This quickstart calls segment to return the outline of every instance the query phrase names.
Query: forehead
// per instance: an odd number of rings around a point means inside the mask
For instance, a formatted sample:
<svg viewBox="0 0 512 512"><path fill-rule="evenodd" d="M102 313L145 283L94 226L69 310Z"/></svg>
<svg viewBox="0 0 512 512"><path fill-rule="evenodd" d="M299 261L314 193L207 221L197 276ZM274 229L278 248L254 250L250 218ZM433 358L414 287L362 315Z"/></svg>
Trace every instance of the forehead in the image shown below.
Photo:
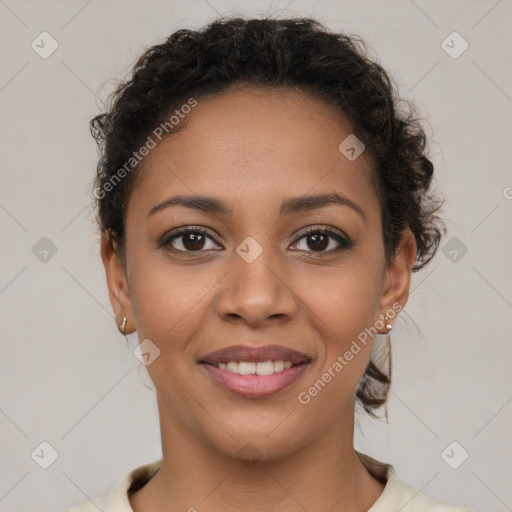
<svg viewBox="0 0 512 512"><path fill-rule="evenodd" d="M288 89L237 88L211 99L199 100L196 106L180 120L183 124L176 132L163 139L145 158L133 196L137 196L136 205L150 208L156 203L176 194L195 194L214 195L234 205L235 209L276 201L280 203L283 197L296 196L313 193L338 191L371 208L377 199L371 183L371 168L369 156L365 150L356 160L349 160L338 146L349 137L354 137L353 129L348 119L339 109L305 91Z"/></svg>

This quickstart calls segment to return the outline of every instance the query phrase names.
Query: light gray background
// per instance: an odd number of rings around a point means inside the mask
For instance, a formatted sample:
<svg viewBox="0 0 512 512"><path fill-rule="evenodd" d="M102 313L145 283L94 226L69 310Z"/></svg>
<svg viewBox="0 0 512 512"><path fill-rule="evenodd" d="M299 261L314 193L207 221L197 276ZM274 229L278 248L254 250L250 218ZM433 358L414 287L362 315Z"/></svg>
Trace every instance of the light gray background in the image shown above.
<svg viewBox="0 0 512 512"><path fill-rule="evenodd" d="M315 16L332 29L360 34L370 42L383 65L394 72L403 96L418 102L422 115L427 115L438 184L444 196L448 233L443 246L455 236L467 247L467 254L440 251L427 269L414 277L412 297L392 334L395 378L389 403L389 423L360 418L355 447L394 466L400 478L431 496L478 510L502 512L512 509L512 446L511 307L511 241L512 183L510 154L512 95L510 63L512 5L510 1L257 1L197 0L175 1L30 1L0 0L1 67L0 84L1 124L1 161L0 224L2 230L0 280L1 335L0 456L0 510L60 510L106 493L128 470L161 457L156 402L146 370L131 353L137 341L132 335L127 346L112 317L93 221L89 190L96 163L96 149L88 131L88 120L99 111L96 93L104 98L115 78L123 78L142 51L180 27L196 28L222 14ZM60 46L48 59L42 59L30 46L42 31L48 31ZM58 459L45 471L30 456L44 440L58 451ZM440 454L455 440L470 454L458 469L451 469ZM449 56L440 45L455 30L470 44L457 60ZM31 249L44 236L57 246L57 253L42 263ZM461 447L449 453L454 460L461 456Z"/></svg>

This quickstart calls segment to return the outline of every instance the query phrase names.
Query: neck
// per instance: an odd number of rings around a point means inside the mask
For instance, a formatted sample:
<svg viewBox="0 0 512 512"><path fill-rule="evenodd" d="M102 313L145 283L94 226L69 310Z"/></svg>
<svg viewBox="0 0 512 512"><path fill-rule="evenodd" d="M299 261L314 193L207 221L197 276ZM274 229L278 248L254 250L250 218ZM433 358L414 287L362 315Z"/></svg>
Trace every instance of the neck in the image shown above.
<svg viewBox="0 0 512 512"><path fill-rule="evenodd" d="M310 510L343 510L347 512L364 512L371 508L384 489L384 484L372 476L353 448L353 420L345 425L337 423L307 445L286 456L270 460L243 460L225 455L178 424L164 412L160 417L162 436L163 460L160 468L154 477L143 487L129 497L134 512L171 512L181 510L189 511L227 512L243 510L247 512L272 511L286 512ZM159 411L165 411L163 404L159 404Z"/></svg>

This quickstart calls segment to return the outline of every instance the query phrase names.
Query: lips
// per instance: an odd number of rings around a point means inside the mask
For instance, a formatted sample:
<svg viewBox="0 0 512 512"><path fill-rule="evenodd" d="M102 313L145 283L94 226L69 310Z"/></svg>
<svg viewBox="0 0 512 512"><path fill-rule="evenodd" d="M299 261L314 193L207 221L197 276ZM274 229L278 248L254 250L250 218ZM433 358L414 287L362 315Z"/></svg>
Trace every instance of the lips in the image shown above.
<svg viewBox="0 0 512 512"><path fill-rule="evenodd" d="M290 388L294 385L309 366L306 362L299 364L270 375L242 375L225 370L209 364L202 365L206 372L213 381L232 394L251 399L259 399L271 396Z"/></svg>
<svg viewBox="0 0 512 512"><path fill-rule="evenodd" d="M244 362L261 362L277 360L289 361L294 365L310 361L311 359L307 354L296 351L280 345L269 345L261 347L253 347L245 345L237 345L221 349L211 353L200 359L200 363L205 363L217 366L221 363L227 363L231 361Z"/></svg>
<svg viewBox="0 0 512 512"><path fill-rule="evenodd" d="M243 397L252 399L268 397L291 387L300 377L309 366L311 359L307 354L277 345L269 345L262 347L253 347L241 345L236 345L213 352L201 358L199 362L213 381L232 393Z"/></svg>

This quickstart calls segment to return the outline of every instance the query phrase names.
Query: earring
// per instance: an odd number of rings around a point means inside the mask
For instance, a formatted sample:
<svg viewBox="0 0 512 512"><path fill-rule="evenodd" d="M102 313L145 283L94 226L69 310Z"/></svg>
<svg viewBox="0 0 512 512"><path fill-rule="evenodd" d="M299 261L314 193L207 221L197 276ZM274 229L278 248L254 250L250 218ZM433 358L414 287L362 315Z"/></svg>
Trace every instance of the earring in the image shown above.
<svg viewBox="0 0 512 512"><path fill-rule="evenodd" d="M389 319L385 314L384 316L384 320L386 323L385 327L387 328L386 337L388 352L388 367L389 379L391 382L392 369L391 352L392 352L390 335L389 332L392 328L393 326L389 323ZM386 410L386 418L387 416L387 408Z"/></svg>
<svg viewBox="0 0 512 512"><path fill-rule="evenodd" d="M388 351L388 363L389 379L391 382L392 368L392 360L391 362L392 354L391 341L390 336L388 331L386 334L387 345Z"/></svg>
<svg viewBox="0 0 512 512"><path fill-rule="evenodd" d="M121 334L125 335L126 334L125 331L127 320L126 316L125 318L124 316L121 324L118 325L118 328L121 333Z"/></svg>

